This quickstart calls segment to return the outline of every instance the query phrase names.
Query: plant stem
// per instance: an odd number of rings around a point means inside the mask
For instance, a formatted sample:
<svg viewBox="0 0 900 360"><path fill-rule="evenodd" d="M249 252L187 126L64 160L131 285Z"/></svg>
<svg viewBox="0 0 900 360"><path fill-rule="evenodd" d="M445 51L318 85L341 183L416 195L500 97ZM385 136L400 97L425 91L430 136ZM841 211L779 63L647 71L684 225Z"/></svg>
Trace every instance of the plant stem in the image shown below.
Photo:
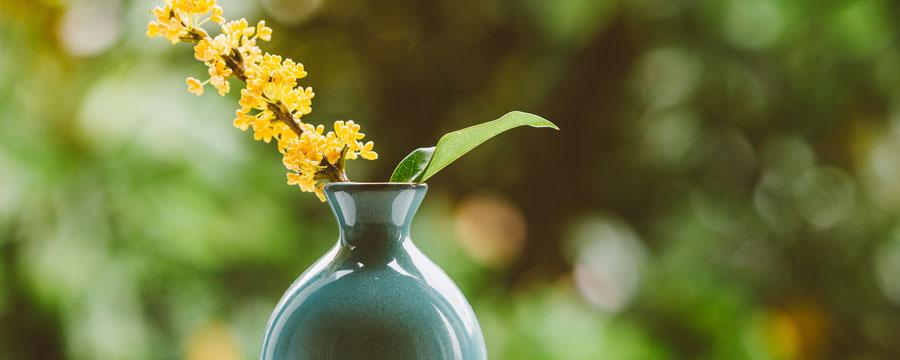
<svg viewBox="0 0 900 360"><path fill-rule="evenodd" d="M323 168L317 174L316 179L327 180L330 182L348 182L350 181L345 172L344 169L328 162L328 160L323 158L321 161L319 166Z"/></svg>
<svg viewBox="0 0 900 360"><path fill-rule="evenodd" d="M333 169L334 178L330 179L333 182L348 182L350 181L345 172L344 169L339 169L333 165L330 165L328 168Z"/></svg>

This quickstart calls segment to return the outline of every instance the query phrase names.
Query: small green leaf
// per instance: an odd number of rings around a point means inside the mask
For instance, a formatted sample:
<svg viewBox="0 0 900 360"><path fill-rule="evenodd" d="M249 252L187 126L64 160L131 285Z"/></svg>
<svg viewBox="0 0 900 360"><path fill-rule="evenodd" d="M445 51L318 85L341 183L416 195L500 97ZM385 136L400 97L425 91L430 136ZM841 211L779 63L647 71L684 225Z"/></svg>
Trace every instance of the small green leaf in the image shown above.
<svg viewBox="0 0 900 360"><path fill-rule="evenodd" d="M428 165L420 181L423 182L468 152L496 135L511 129L522 126L529 126L539 128L551 128L560 130L555 124L539 116L519 111L513 111L496 120L480 124L445 134L438 142L430 163Z"/></svg>
<svg viewBox="0 0 900 360"><path fill-rule="evenodd" d="M560 130L555 124L539 116L519 111L513 111L496 120L476 125L446 134L439 140L430 157L430 161L422 157L417 164L424 164L424 173L411 177L407 177L408 181L423 182L468 152L496 135L511 129L522 126L529 126L539 128L551 128ZM411 153L401 164L413 156Z"/></svg>
<svg viewBox="0 0 900 360"><path fill-rule="evenodd" d="M411 153L399 163L391 177L389 182L423 182L471 150L493 137L501 133L514 128L524 126L559 129L555 124L536 115L517 111L513 111L496 120L480 124L446 134L440 139L435 147L417 149Z"/></svg>
<svg viewBox="0 0 900 360"><path fill-rule="evenodd" d="M427 148L420 148L415 150L408 155L398 164L390 178L389 182L418 182L424 173L426 168L430 161L436 147L429 147Z"/></svg>

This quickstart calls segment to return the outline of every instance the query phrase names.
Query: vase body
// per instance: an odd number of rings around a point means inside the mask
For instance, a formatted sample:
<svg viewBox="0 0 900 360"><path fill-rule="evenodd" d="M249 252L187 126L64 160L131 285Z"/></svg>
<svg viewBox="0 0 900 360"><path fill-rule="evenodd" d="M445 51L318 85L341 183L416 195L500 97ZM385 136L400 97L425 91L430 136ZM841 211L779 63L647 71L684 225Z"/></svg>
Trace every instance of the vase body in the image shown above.
<svg viewBox="0 0 900 360"><path fill-rule="evenodd" d="M325 194L340 227L338 243L297 279L280 300L269 320L260 355L260 360L331 359L453 359L478 360L487 358L480 326L469 304L451 279L414 245L409 235L412 219L427 190L425 184L353 183L326 184Z"/></svg>

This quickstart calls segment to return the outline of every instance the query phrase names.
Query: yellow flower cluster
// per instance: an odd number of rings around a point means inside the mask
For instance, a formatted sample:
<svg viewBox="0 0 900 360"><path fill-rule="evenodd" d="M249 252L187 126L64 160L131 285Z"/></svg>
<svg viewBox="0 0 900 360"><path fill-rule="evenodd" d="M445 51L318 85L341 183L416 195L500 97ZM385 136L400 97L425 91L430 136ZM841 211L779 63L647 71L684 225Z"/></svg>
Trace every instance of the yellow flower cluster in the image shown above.
<svg viewBox="0 0 900 360"><path fill-rule="evenodd" d="M242 89L239 103L241 107L236 113L235 126L244 130L252 125L255 139L269 142L273 138L280 138L283 133L292 130L283 124L272 122L277 119L275 111L289 112L297 119L311 112L311 106L314 93L310 87L304 88L296 85L298 80L306 76L303 65L295 63L289 59L282 60L281 56L267 54L254 58L244 70L246 77L246 88Z"/></svg>
<svg viewBox="0 0 900 360"><path fill-rule="evenodd" d="M164 6L153 9L156 20L149 23L147 35L151 37L164 37L174 44L181 41L194 43L194 57L207 66L209 77L205 82L189 76L186 81L189 92L201 96L207 83L223 96L230 92L229 77L235 77L245 82L245 87L241 91L234 126L245 131L252 127L255 139L268 143L275 139L278 149L283 155L283 163L290 171L287 183L299 186L303 191L314 192L323 202L322 181L348 181L344 169L345 161L360 157L370 160L378 159L371 141L363 143L364 134L360 132L360 126L352 121L335 121L333 130L326 133L323 125L315 126L301 121L301 117L310 113L314 93L312 88L299 86L298 81L307 75L302 64L264 52L257 46L257 40L270 41L273 30L262 21L251 27L245 19L226 22L222 8L216 5L215 0L166 0ZM212 38L201 26L210 20L220 25L221 33Z"/></svg>
<svg viewBox="0 0 900 360"><path fill-rule="evenodd" d="M190 32L191 28L198 28L206 21L211 20L219 24L224 23L223 13L223 9L215 4L215 0L167 0L163 7L157 7L152 11L158 21L149 23L147 35L151 37L164 37L174 44L180 41L184 41L189 40ZM199 20L208 13L211 13L207 19Z"/></svg>
<svg viewBox="0 0 900 360"><path fill-rule="evenodd" d="M352 160L360 157L370 160L377 159L378 155L372 149L374 145L371 141L364 144L360 141L365 135L359 131L361 127L352 121L345 122L337 121L334 126L334 130L324 134L324 126L320 125L315 127L310 124L302 124L303 132L299 137L293 136L283 136L279 141L279 149L286 149L283 161L284 165L294 173L288 173L288 184L297 185L304 191L314 191L319 198L323 200L322 184L318 183L319 169L323 162L336 166L340 166L344 160Z"/></svg>

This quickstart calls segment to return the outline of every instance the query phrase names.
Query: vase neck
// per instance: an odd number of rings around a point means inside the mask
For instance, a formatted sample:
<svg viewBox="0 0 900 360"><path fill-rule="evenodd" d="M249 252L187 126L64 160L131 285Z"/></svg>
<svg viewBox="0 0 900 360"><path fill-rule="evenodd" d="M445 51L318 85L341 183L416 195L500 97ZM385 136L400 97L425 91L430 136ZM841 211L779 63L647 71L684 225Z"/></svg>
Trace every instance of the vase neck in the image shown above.
<svg viewBox="0 0 900 360"><path fill-rule="evenodd" d="M325 195L339 226L341 242L351 247L380 248L392 248L409 237L410 226L413 218L427 191L427 186L423 184L383 183L334 183L325 186Z"/></svg>

